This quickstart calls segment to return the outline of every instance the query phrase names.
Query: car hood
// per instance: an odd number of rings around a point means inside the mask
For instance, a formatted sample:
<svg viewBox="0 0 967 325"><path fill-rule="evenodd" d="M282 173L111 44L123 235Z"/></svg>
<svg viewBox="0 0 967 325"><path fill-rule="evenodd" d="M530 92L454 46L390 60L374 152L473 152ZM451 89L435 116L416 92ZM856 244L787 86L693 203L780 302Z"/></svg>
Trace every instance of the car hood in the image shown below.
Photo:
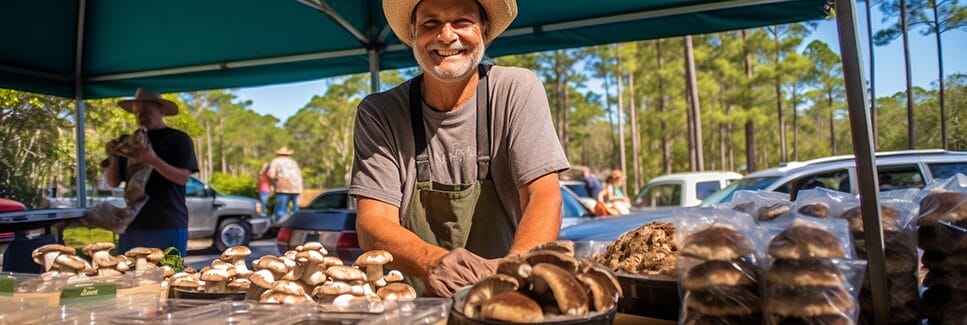
<svg viewBox="0 0 967 325"><path fill-rule="evenodd" d="M626 232L637 228L646 223L667 218L673 215L677 209L663 209L643 212L639 212L618 216L598 218L570 227L561 230L559 235L560 239L576 241L585 241L589 240L602 241L612 241L616 239Z"/></svg>

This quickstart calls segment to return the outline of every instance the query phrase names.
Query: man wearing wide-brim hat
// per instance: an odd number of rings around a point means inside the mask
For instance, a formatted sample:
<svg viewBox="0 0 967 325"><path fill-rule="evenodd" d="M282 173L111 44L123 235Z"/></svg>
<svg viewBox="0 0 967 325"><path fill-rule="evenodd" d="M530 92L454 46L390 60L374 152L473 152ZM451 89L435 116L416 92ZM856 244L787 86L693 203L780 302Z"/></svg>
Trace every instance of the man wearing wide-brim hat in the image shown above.
<svg viewBox="0 0 967 325"><path fill-rule="evenodd" d="M480 64L487 45L509 26L518 13L515 0L384 0L382 4L387 21L399 39L411 48L424 74L388 91L368 96L358 107L354 136L354 162L349 193L357 198L357 231L362 248L389 250L394 257L393 266L426 282L414 281L417 290L429 295L448 296L461 287L472 284L494 273L498 258L527 251L536 245L557 239L560 225L561 200L557 172L567 169L569 165L553 126L543 85L534 73L524 69Z"/></svg>
<svg viewBox="0 0 967 325"><path fill-rule="evenodd" d="M292 212L299 212L298 197L303 190L303 181L300 167L296 161L290 157L294 152L286 146L284 146L276 151L276 156L269 164L267 174L275 190L276 203L274 212L275 222L282 221L282 217L289 212L289 203L291 202L293 207Z"/></svg>
<svg viewBox="0 0 967 325"><path fill-rule="evenodd" d="M147 88L138 88L133 98L118 101L118 105L123 109L134 114L139 125L147 129L147 133L150 143L149 150L140 151L134 156L126 157L113 155L116 144L113 140L106 145L109 155L106 176L109 185L116 187L127 178L127 160L132 159L150 166L153 170L145 186L145 193L148 197L147 202L123 234L119 236L118 250L122 252L134 247L177 248L182 255L187 251L187 238L188 213L185 201L185 186L191 174L198 171L197 162L191 139L186 133L169 127L164 123L164 117L178 114L178 105Z"/></svg>

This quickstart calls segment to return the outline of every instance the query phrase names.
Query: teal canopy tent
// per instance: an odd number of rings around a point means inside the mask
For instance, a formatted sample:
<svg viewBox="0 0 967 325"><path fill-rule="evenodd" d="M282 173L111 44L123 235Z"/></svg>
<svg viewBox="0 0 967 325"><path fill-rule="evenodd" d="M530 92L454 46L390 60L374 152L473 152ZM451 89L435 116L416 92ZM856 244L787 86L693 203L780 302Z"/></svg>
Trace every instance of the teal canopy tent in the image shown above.
<svg viewBox="0 0 967 325"><path fill-rule="evenodd" d="M77 145L78 166L84 166L84 99L127 96L140 86L150 87L160 92L171 92L253 86L300 81L370 71L374 89L378 89L378 71L414 66L413 54L395 38L382 16L381 0L176 0L162 1L124 0L13 0L0 3L0 87L77 99ZM873 162L870 125L856 35L854 2L846 0L746 0L717 1L681 0L557 0L518 0L520 14L507 31L495 40L487 52L490 57L555 49L723 31L826 18L828 9L835 6L840 35L852 133L863 206L877 323L886 323L889 316L878 205L876 171ZM78 202L85 202L85 170L78 168Z"/></svg>

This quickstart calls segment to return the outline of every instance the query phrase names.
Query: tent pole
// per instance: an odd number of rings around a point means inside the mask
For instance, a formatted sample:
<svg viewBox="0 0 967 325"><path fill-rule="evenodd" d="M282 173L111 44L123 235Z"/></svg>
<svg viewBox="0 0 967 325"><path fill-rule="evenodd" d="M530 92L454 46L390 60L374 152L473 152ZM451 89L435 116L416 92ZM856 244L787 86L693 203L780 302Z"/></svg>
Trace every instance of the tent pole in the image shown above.
<svg viewBox="0 0 967 325"><path fill-rule="evenodd" d="M873 146L870 114L865 91L865 76L862 64L856 19L855 2L848 0L836 0L835 8L842 60L851 132L854 150L864 229L874 315L874 324L888 324L890 319L889 294L887 284L878 192L879 187Z"/></svg>
<svg viewBox="0 0 967 325"><path fill-rule="evenodd" d="M371 83L371 93L379 92L380 87L379 66L379 56L375 48L368 51L370 67Z"/></svg>
<svg viewBox="0 0 967 325"><path fill-rule="evenodd" d="M76 117L75 116L76 126L76 173L77 191L76 196L77 200L76 205L80 208L85 208L87 205L86 190L86 170L85 143L85 104L83 99L82 74L82 64L84 44L85 15L86 11L86 0L80 0L78 4L77 42L75 52L75 69L74 73L75 83Z"/></svg>

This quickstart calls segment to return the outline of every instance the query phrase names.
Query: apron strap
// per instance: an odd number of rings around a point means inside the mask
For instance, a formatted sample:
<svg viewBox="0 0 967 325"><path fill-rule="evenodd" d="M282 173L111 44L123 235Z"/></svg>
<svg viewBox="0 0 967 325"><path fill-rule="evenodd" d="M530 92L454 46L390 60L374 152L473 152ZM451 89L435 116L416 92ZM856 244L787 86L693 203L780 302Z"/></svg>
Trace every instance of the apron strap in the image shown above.
<svg viewBox="0 0 967 325"><path fill-rule="evenodd" d="M490 179L491 144L491 136L490 119L491 111L488 81L488 75L491 65L482 64L478 66L479 80L476 91L477 105L477 156L478 180ZM417 182L426 182L430 180L430 169L425 130L425 125L423 121L421 83L423 75L422 74L410 80L410 119L415 147ZM480 130L487 130L481 133Z"/></svg>

